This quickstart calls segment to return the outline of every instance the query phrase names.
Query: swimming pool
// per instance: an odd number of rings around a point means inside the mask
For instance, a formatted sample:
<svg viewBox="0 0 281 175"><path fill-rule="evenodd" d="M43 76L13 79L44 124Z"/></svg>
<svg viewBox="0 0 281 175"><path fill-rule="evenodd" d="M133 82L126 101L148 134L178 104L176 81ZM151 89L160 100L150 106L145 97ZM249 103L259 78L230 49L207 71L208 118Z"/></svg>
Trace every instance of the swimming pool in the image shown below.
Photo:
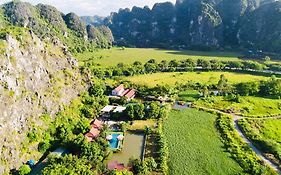
<svg viewBox="0 0 281 175"><path fill-rule="evenodd" d="M112 135L112 139L109 141L111 149L118 149L119 145L119 143L118 136L121 134L110 134Z"/></svg>

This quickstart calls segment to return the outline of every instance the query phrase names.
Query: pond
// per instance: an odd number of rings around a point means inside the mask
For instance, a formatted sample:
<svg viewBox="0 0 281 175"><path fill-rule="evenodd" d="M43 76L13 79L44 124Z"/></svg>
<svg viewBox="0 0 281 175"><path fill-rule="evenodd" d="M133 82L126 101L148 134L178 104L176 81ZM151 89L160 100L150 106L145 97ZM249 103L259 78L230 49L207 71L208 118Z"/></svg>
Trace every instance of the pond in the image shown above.
<svg viewBox="0 0 281 175"><path fill-rule="evenodd" d="M125 136L125 137L122 150L120 152L114 153L110 161L116 161L119 163L126 165L128 164L130 158L132 157L141 159L143 154L144 146L144 134L135 133L129 132L127 132Z"/></svg>

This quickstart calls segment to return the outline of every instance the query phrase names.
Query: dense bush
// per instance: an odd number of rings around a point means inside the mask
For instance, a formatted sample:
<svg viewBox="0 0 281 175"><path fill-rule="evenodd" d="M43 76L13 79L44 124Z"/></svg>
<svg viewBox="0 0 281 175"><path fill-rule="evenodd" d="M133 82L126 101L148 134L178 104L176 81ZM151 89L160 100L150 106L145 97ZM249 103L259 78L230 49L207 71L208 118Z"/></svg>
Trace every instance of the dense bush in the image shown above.
<svg viewBox="0 0 281 175"><path fill-rule="evenodd" d="M43 175L47 175L66 174L76 174L93 175L97 173L91 170L91 166L88 162L87 159L82 158L78 158L77 156L70 155L66 155L66 156L59 158L52 158L42 172Z"/></svg>
<svg viewBox="0 0 281 175"><path fill-rule="evenodd" d="M156 119L165 118L167 113L167 107L165 106L161 106L159 102L150 102L148 103L143 104L141 103L133 104L129 104L124 112L126 116L132 120L137 120L152 119Z"/></svg>
<svg viewBox="0 0 281 175"><path fill-rule="evenodd" d="M276 78L275 76L271 76L273 77L271 79L267 81L255 82L251 82L241 83L237 84L235 88L237 93L241 95L246 95L244 96L253 95L258 95L267 96L271 95L272 96L281 97L281 80Z"/></svg>
<svg viewBox="0 0 281 175"><path fill-rule="evenodd" d="M31 167L30 169L29 165L22 165L19 169L18 174L21 175L28 175L31 171Z"/></svg>
<svg viewBox="0 0 281 175"><path fill-rule="evenodd" d="M158 167L164 175L168 174L168 169L169 171L168 164L168 149L167 142L164 135L163 130L163 122L161 119L158 123L158 127L156 133L156 145L158 146L158 150L159 160Z"/></svg>

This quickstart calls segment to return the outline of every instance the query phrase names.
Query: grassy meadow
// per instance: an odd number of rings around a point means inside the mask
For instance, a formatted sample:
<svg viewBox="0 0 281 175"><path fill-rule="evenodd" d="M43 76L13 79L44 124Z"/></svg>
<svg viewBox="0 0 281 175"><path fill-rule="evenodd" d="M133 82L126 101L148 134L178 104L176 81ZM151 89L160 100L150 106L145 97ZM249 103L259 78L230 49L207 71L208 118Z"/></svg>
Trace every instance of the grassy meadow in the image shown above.
<svg viewBox="0 0 281 175"><path fill-rule="evenodd" d="M210 52L198 51L182 51L170 50L154 49L130 48L126 48L123 50L120 48L113 48L108 50L104 49L105 50L97 50L94 52L87 52L76 55L76 57L80 63L85 61L92 60L99 64L103 66L114 66L118 64L118 63L131 64L136 61L145 62L151 59L154 59L159 62L163 60L172 60L174 59L179 60L183 60L188 58L195 59L206 59L210 60L214 59L223 60L238 60L239 53L214 51Z"/></svg>
<svg viewBox="0 0 281 175"><path fill-rule="evenodd" d="M271 140L271 141L279 143L280 149L281 147L281 119L248 119L247 121L250 125L252 127L248 128L254 131L252 132L256 132L263 138Z"/></svg>
<svg viewBox="0 0 281 175"><path fill-rule="evenodd" d="M252 117L272 116L281 114L281 100L279 99L272 99L259 97L247 96L240 97L240 103L235 102L227 100L226 98L220 96L216 97L211 96L213 97L204 98L199 100L195 102L196 105L226 111L230 109L236 113L237 114Z"/></svg>
<svg viewBox="0 0 281 175"><path fill-rule="evenodd" d="M280 158L281 152L281 119L277 119L269 118L267 119L247 119L240 121L239 120L239 124L244 133L246 134L248 138L252 140L259 149L264 152L267 157L268 157L281 167L281 156Z"/></svg>
<svg viewBox="0 0 281 175"><path fill-rule="evenodd" d="M215 128L215 124L216 116L210 114L205 112L199 111L195 109L189 109L182 111L172 111L167 119L164 124L164 133L166 138L168 142L169 154L169 160L168 164L169 166L170 174L179 174L202 175L210 174L217 175L224 175L237 174L242 173L242 169L230 156L223 147L223 143L221 142L219 134Z"/></svg>
<svg viewBox="0 0 281 175"><path fill-rule="evenodd" d="M232 84L242 82L246 82L263 80L267 80L268 78L269 77L246 74L241 73L223 72L213 72L209 71L211 72L183 72L159 73L140 75L129 77L125 77L124 79L131 82L135 84L144 85L146 85L150 87L153 87L157 85L167 85L165 84L172 86L176 84L177 83L186 83L190 81L195 82L193 83L213 84L217 84L219 80L221 75L224 74L230 84Z"/></svg>

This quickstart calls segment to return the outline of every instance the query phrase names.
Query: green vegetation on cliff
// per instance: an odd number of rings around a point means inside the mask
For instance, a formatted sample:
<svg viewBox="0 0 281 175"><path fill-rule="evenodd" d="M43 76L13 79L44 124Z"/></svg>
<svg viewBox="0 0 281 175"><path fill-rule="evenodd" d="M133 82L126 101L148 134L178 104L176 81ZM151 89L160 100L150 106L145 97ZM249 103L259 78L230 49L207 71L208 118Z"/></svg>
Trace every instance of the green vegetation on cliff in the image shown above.
<svg viewBox="0 0 281 175"><path fill-rule="evenodd" d="M56 8L49 5L38 4L37 6L33 6L26 2L17 1L13 1L0 6L0 27L3 27L11 25L28 28L30 29L38 36L42 39L51 38L57 38L66 45L67 45L69 50L73 53L81 52L86 51L93 51L95 47L107 48L111 47L113 39L112 33L109 28L104 26L99 27L87 26L75 13L70 13L65 15L58 11ZM85 28L93 28L98 32L92 33Z"/></svg>

